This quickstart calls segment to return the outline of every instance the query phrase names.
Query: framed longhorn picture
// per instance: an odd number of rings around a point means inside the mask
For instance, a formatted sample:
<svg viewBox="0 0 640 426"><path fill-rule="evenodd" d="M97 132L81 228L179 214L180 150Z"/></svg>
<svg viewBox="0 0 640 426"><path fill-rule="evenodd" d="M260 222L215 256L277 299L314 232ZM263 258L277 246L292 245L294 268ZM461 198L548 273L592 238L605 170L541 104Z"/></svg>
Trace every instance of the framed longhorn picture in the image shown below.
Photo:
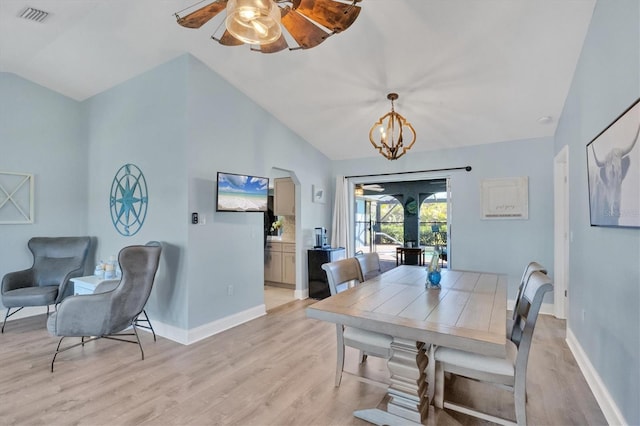
<svg viewBox="0 0 640 426"><path fill-rule="evenodd" d="M587 146L587 161L590 215L590 222L592 226L628 227L640 227L640 146L638 142L640 130L640 99L638 99L590 142Z"/></svg>

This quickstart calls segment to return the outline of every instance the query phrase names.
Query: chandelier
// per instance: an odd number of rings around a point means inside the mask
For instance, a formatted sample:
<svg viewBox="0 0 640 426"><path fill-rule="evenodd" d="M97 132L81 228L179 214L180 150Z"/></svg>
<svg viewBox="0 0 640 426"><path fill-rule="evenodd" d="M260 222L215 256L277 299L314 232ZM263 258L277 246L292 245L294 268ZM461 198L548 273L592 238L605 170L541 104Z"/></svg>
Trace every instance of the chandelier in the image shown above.
<svg viewBox="0 0 640 426"><path fill-rule="evenodd" d="M351 26L358 16L361 8L355 4L362 0L217 0L203 7L195 9L201 2L175 14L178 24L187 28L198 29L226 9L226 17L217 28L211 38L225 46L234 46L249 44L252 50L264 53L273 53L287 49L291 50L308 49L317 46L332 35L345 30ZM184 16L180 16L181 12L194 10ZM222 23L226 25L223 33L221 29Z"/></svg>
<svg viewBox="0 0 640 426"><path fill-rule="evenodd" d="M391 102L391 111L381 117L371 128L369 134L369 138L371 143L378 151L382 155L390 160L395 160L403 156L413 145L416 139L416 133L412 125L401 115L394 110L394 101L398 99L398 94L394 93L389 93L387 97ZM405 135L410 132L411 139L409 143L405 143Z"/></svg>

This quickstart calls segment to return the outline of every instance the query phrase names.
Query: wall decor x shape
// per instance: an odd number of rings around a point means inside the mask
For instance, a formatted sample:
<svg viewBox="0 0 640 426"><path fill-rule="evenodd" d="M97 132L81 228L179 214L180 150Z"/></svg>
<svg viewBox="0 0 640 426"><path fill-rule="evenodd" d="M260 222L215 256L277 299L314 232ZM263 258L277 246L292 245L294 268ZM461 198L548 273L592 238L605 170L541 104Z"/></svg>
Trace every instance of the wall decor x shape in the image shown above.
<svg viewBox="0 0 640 426"><path fill-rule="evenodd" d="M0 224L30 224L34 223L34 177L32 174L11 172L0 172Z"/></svg>

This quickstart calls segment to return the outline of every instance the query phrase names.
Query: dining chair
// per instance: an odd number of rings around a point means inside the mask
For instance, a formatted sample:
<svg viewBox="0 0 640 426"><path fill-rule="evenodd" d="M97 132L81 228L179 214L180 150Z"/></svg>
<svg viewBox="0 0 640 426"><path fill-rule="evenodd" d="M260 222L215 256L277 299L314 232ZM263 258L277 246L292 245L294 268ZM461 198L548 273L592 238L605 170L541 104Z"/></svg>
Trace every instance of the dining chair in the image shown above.
<svg viewBox="0 0 640 426"><path fill-rule="evenodd" d="M356 254L355 258L359 261L362 274L364 279L366 280L374 277L380 275L382 271L380 263L380 259L378 253L374 252L370 253L364 253Z"/></svg>
<svg viewBox="0 0 640 426"><path fill-rule="evenodd" d="M534 271L531 275L527 284L524 288L514 326L521 332L513 334L506 342L506 358L487 356L441 346L432 348L430 354L430 362L435 361L435 375L429 378L435 382L434 405L438 408L445 408L503 425L514 425L512 421L488 414L479 410L444 400L445 373L466 377L474 380L493 384L509 390L513 393L517 425L526 425L526 379L527 367L534 329L545 293L552 290L553 286L549 277L541 271Z"/></svg>
<svg viewBox="0 0 640 426"><path fill-rule="evenodd" d="M540 271L547 275L547 270L544 266L537 262L533 261L528 263L523 272L519 286L512 314L507 320L507 337L510 338L513 331L513 326L518 313L519 308L520 300L525 289L528 283L530 277L532 273L536 271Z"/></svg>
<svg viewBox="0 0 640 426"><path fill-rule="evenodd" d="M336 387L340 386L344 366L345 346L353 347L360 351L360 362L365 362L367 355L388 359L391 357L391 344L393 340L392 336L354 327L346 327L341 324L336 324L337 348L337 364L335 382ZM349 258L323 264L322 269L326 271L331 297L339 293L338 288L348 287L351 284L356 285L364 281L359 261L355 258Z"/></svg>

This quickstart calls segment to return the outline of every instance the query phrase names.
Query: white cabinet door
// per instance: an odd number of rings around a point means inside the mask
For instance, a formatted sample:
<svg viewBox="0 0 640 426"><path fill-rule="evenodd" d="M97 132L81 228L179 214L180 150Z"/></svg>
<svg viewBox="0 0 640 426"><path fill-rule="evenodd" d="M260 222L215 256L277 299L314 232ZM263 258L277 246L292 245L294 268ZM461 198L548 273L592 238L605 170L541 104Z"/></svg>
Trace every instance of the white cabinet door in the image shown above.
<svg viewBox="0 0 640 426"><path fill-rule="evenodd" d="M296 282L295 271L295 253L286 252L282 254L282 260L283 264L282 271L282 282L289 284L294 284L294 286Z"/></svg>
<svg viewBox="0 0 640 426"><path fill-rule="evenodd" d="M277 215L288 216L295 215L295 186L291 178L276 178L274 181L274 214Z"/></svg>
<svg viewBox="0 0 640 426"><path fill-rule="evenodd" d="M265 281L280 282L282 281L282 252L278 251L268 250L266 253L266 260L264 269Z"/></svg>

